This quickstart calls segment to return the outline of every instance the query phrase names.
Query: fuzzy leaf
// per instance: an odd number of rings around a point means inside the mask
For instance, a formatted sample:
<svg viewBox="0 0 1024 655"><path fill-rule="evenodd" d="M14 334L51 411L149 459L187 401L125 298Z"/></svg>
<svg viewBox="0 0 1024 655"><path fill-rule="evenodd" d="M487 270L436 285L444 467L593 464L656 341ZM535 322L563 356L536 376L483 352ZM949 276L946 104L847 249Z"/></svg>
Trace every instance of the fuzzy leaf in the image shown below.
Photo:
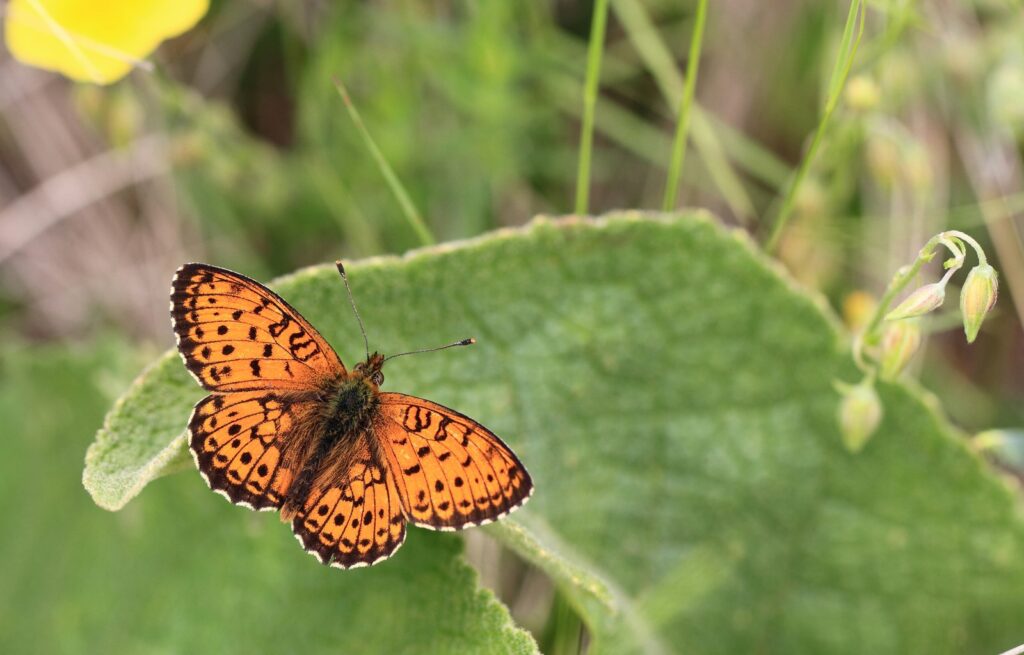
<svg viewBox="0 0 1024 655"><path fill-rule="evenodd" d="M879 386L885 416L871 442L856 456L845 451L838 431L833 380L855 378L837 325L820 301L798 290L742 236L726 231L702 214L666 217L628 213L597 220L540 220L524 230L500 232L477 240L349 266L350 278L373 344L388 353L477 336L476 348L399 359L387 366L387 388L429 397L477 418L506 438L532 472L537 490L528 506L489 531L552 575L573 601L592 631L592 653L995 652L1015 645L1024 608L1024 530L1017 499L915 392L897 384ZM109 417L87 459L86 484L100 506L118 508L166 467L164 452L181 434L192 403L201 396L179 363L169 358L154 365ZM333 267L325 265L281 280L276 286L352 363L362 342ZM381 568L404 566L401 554Z"/></svg>

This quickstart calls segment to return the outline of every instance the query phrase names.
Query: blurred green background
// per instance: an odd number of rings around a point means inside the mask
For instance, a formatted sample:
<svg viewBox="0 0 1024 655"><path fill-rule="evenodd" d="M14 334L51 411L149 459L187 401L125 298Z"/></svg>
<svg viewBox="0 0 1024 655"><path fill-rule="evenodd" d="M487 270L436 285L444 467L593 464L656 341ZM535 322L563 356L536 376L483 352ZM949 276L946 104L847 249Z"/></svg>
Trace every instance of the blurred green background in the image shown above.
<svg viewBox="0 0 1024 655"><path fill-rule="evenodd" d="M0 419L9 448L0 459L0 490L7 519L0 531L0 615L28 605L25 634L54 625L72 628L89 617L61 609L61 579L15 583L37 567L75 556L58 537L72 530L95 556L105 551L102 535L111 522L131 520L96 509L79 484L82 456L108 407L145 362L173 344L165 301L172 272L184 261L209 261L264 280L312 263L406 251L421 245L355 128L330 78L343 78L371 133L438 242L463 238L572 210L591 3L572 0L518 3L437 0L430 2L217 2L200 25L155 53L156 72L137 71L111 88L74 84L0 56ZM1024 254L1020 236L1024 195L1024 13L1015 1L921 2L871 1L865 36L843 97L781 243L779 258L798 280L822 292L853 327L864 318L864 305L935 231L957 227L982 241L1002 276L1002 298L977 343L967 348L952 311L937 318L913 372L966 432L1024 425ZM730 1L711 4L679 205L709 208L724 222L764 239L784 189L816 125L848 7L843 3ZM596 121L590 211L660 207L695 5L664 0L612 0ZM470 536L470 558L544 649L574 649L578 624L544 577L481 536Z"/></svg>

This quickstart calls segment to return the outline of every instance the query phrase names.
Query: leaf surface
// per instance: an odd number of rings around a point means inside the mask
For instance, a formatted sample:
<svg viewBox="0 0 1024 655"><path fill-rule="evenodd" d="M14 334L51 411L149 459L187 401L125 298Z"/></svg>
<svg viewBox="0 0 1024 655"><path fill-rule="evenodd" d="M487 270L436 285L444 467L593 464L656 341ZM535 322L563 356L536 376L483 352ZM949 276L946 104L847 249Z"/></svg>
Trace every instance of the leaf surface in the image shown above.
<svg viewBox="0 0 1024 655"><path fill-rule="evenodd" d="M881 387L886 418L866 450L855 457L844 450L836 429L834 379L854 379L839 327L821 301L798 289L742 236L723 229L702 213L670 217L627 213L596 219L539 220L527 228L350 266L351 281L373 346L390 353L476 336L476 348L404 358L388 363L386 388L427 397L475 417L507 440L535 477L536 493L527 507L488 531L548 572L574 602L593 634L593 653L998 652L1017 644L1024 607L1024 532L1018 500L917 392L898 384ZM154 477L177 466L173 452L198 391L179 362L169 355L149 369L109 416L87 458L86 485L100 506L118 509ZM282 279L274 287L324 333L350 365L360 356L361 341L334 267L323 266ZM404 567L401 554L388 567Z"/></svg>

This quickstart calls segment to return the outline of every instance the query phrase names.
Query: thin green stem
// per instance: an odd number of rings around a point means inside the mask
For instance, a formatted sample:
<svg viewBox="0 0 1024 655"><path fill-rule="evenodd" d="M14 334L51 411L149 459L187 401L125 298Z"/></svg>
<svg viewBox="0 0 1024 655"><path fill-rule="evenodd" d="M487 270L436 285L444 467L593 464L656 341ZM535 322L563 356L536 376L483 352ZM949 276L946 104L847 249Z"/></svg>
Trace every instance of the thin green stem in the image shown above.
<svg viewBox="0 0 1024 655"><path fill-rule="evenodd" d="M733 165L746 166L747 162L740 152L730 152L726 145L726 136L737 137L739 133L718 120L693 101L689 139L709 176L711 185L715 187L731 211L743 225L752 222L757 213L749 191ZM614 0L611 7L638 57L653 77L672 113L675 114L683 96L686 80L677 66L671 49L666 45L642 0ZM789 179L789 167L782 165L783 171L779 179L771 183L780 190ZM619 74L628 74L632 64L620 61ZM606 53L606 66L613 61ZM741 137L748 144L754 144L751 140ZM762 153L768 152L760 147Z"/></svg>
<svg viewBox="0 0 1024 655"><path fill-rule="evenodd" d="M934 259L936 247L941 244L949 248L944 242L946 236L950 233L944 232L933 236L919 252L917 259L909 267L904 267L897 271L877 306L871 319L863 331L864 341L874 343L877 337L877 331L889 308L895 298L919 272L924 265ZM957 251L953 250L955 256Z"/></svg>
<svg viewBox="0 0 1024 655"><path fill-rule="evenodd" d="M955 237L969 244L975 252L981 266L987 264L987 258L983 250L976 240L965 233L957 230L950 230L943 233L944 235Z"/></svg>
<svg viewBox="0 0 1024 655"><path fill-rule="evenodd" d="M766 245L766 251L774 252L783 231L791 216L797 193L803 182L814 159L838 102L850 71L863 34L866 10L863 6L862 0L852 0L838 57L829 84L829 91L824 111L810 146L787 191ZM857 26L855 35L853 26L856 21Z"/></svg>
<svg viewBox="0 0 1024 655"><path fill-rule="evenodd" d="M680 106L676 132L673 145L672 156L666 183L663 209L668 212L675 207L682 168L685 158L686 144L691 108L694 96L707 11L707 0L699 0L695 17L695 22L688 57L684 94Z"/></svg>
<svg viewBox="0 0 1024 655"><path fill-rule="evenodd" d="M389 187L399 204L410 226L417 235L423 245L433 245L436 241L408 194L395 173L382 154L362 120L358 111L351 100L346 88L338 78L334 78L334 83L345 104L350 116L367 148L377 164Z"/></svg>
<svg viewBox="0 0 1024 655"><path fill-rule="evenodd" d="M595 5L588 50L586 79L584 91L584 107L581 134L575 206L575 214L586 214L588 210L589 196L590 171L592 152L594 117L598 92L601 64L608 10L608 0L597 0Z"/></svg>

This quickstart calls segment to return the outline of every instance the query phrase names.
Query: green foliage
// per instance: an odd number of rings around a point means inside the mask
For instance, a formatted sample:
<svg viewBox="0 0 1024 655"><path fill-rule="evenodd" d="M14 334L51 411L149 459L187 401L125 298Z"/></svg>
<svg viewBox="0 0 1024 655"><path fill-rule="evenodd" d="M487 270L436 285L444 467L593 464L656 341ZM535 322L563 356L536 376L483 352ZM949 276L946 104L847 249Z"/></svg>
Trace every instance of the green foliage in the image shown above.
<svg viewBox="0 0 1024 655"><path fill-rule="evenodd" d="M0 104L0 186L8 197L1 224L0 417L5 433L1 463L0 652L387 651L543 650L556 655L585 652L999 652L1021 643L1020 485L1010 489L966 449L935 406L968 430L988 430L970 444L1020 472L1024 454L1020 319L1007 300L1024 285L1013 215L1024 208L1014 159L1021 143L1024 13L1008 1L929 4L894 0L783 4L656 0L382 3L342 0L330 3L217 3L200 26L153 57L157 74L138 74L110 88L43 84L27 76ZM595 103L588 195L591 209L661 207L677 112L695 75L701 7L710 4L680 189L681 206L705 206L764 241L776 230L778 257L794 278L830 297L852 326L925 235L960 227L989 247L1005 294L970 348L934 332L955 327L952 313L941 313L901 340L884 323L862 353L891 380L922 339L923 350L901 374L936 392L936 401L900 384L881 384L869 401L842 413L833 381L857 382L846 343L830 316L743 243L695 216L644 223L620 216L600 225L561 223L351 267L374 342L392 352L477 335L478 347L399 360L388 367L388 386L452 403L508 437L538 479L538 493L524 510L484 530L533 563L559 587L549 608L537 575L501 558L500 580L516 619L536 632L534 645L487 592L478 590L455 537L415 529L396 558L369 571L327 571L303 554L276 519L227 506L202 486L182 442L189 406L201 395L173 352L153 363L110 413L89 455L83 479L95 505L77 483L87 436L157 343L170 345L163 290L172 268L187 258L224 265L263 281L310 263L402 252L421 243L330 82L339 76L429 232L443 243L571 208L585 102L589 35L596 5L610 9ZM279 286L354 362L362 346L336 274L326 266L283 279ZM41 339L68 337L85 344L115 325L119 336L88 349L39 345ZM987 296L979 291L970 307L967 334L973 341ZM844 415L854 438L860 454L845 453L837 424ZM118 173L124 155L141 164L137 176ZM937 261L907 284L933 280Z"/></svg>
<svg viewBox="0 0 1024 655"><path fill-rule="evenodd" d="M724 230L702 214L673 217L627 213L598 220L540 220L527 229L346 267L373 344L388 353L475 335L476 348L398 359L387 367L387 387L435 399L476 417L507 439L533 474L537 490L527 507L487 530L548 573L583 618L593 637L592 653L670 652L991 653L1015 645L1024 608L1024 529L1017 500L916 392L898 384L879 385L885 417L865 451L851 456L840 442L832 380L853 377L841 334L819 302L796 289L742 237ZM382 598L402 605L435 585L455 594L443 571L460 569L449 537L411 529L410 543L389 562L355 574L324 570L300 553L273 518L226 507L190 472L125 510L154 516L135 536L172 561L182 580L166 582L179 591L194 569L217 579L212 596L197 595L203 612L223 611L212 599L228 597L264 617L271 599L302 597L306 644L325 644L376 629L383 614L350 615ZM87 456L85 485L100 506L117 509L165 469L193 404L202 394L170 354L149 369L112 411ZM333 266L304 270L274 285L353 363L362 344ZM419 620L451 620L449 604L431 602L417 609ZM480 610L501 630L513 630L491 605ZM205 626L212 617L172 608ZM261 603L244 594L254 584Z"/></svg>
<svg viewBox="0 0 1024 655"><path fill-rule="evenodd" d="M162 118L171 137L176 176L191 214L203 218L200 227L208 247L222 250L220 262L254 270L283 271L302 263L335 258L340 247L358 257L422 246L423 240L409 225L332 83L335 77L344 82L370 133L434 236L440 240L479 233L503 224L522 221L522 191L530 188L531 205L538 210L567 202L575 144L560 137L564 125L543 88L546 23L543 6L479 3L472 20L434 22L388 6L348 3L324 8L323 23L314 42L304 41L301 24L277 23L271 43L286 51L288 88L261 89L262 93L285 96L295 112L278 118L289 147L277 150L254 134L221 103L175 85L160 86L150 110Z"/></svg>

